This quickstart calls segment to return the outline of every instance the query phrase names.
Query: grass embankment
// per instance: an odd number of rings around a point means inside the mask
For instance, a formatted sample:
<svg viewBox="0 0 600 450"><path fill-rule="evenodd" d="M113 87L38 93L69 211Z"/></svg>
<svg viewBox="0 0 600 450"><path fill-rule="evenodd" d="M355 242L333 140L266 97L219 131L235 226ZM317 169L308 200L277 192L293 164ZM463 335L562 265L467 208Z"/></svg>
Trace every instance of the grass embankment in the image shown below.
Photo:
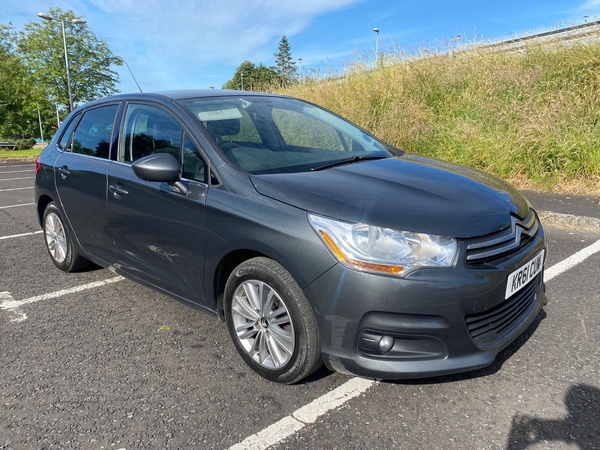
<svg viewBox="0 0 600 450"><path fill-rule="evenodd" d="M34 149L20 150L0 150L0 160L5 159L11 158L20 159L24 159L35 158L40 154L43 149L41 148L32 148Z"/></svg>
<svg viewBox="0 0 600 450"><path fill-rule="evenodd" d="M500 53L469 51L399 63L381 64L373 71L359 65L350 67L346 76L339 79L309 80L289 87L279 92L305 99L328 108L353 121L394 146L412 152L444 159L482 169L509 180L519 187L578 193L600 194L600 42L583 44L530 47L526 53Z"/></svg>

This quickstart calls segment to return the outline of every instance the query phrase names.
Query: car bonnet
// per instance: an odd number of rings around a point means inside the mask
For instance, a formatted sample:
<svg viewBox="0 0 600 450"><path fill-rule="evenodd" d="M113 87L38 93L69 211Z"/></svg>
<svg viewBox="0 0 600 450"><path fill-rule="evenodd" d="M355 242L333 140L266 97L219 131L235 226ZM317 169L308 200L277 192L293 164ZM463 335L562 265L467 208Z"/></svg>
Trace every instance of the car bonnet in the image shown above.
<svg viewBox="0 0 600 450"><path fill-rule="evenodd" d="M250 175L256 189L260 194L313 213L351 222L360 222L405 231L413 231L460 238L476 237L510 227L511 214L523 219L529 211L529 203L516 189L497 177L472 169L434 159L406 154L400 157L392 157L381 160L357 162L318 171L261 175Z"/></svg>

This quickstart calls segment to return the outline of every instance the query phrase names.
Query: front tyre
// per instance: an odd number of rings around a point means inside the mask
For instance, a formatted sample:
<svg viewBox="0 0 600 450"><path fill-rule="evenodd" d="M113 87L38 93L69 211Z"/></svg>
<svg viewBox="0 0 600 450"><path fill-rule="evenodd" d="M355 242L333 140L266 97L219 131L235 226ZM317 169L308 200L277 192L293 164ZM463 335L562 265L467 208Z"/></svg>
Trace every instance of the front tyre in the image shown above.
<svg viewBox="0 0 600 450"><path fill-rule="evenodd" d="M270 381L287 384L298 382L309 375L320 366L320 339L313 311L301 290L289 272L276 262L265 257L257 257L240 264L231 274L225 287L224 302L225 317L229 332L236 348L246 363L257 373Z"/></svg>
<svg viewBox="0 0 600 450"><path fill-rule="evenodd" d="M66 272L74 272L85 267L90 263L79 255L74 245L72 236L64 221L60 212L53 201L47 205L44 212L43 219L43 232L47 249L50 256L54 264L60 269Z"/></svg>

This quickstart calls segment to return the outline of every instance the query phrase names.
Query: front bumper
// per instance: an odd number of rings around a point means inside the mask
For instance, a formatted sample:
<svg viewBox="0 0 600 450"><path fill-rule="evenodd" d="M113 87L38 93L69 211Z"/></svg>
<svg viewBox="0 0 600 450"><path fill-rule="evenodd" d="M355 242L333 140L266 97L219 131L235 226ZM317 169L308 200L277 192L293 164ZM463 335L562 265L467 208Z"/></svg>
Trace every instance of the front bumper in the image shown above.
<svg viewBox="0 0 600 450"><path fill-rule="evenodd" d="M305 289L305 294L313 306L322 340L322 354L325 365L332 370L376 379L400 379L430 377L482 368L492 363L499 352L529 327L545 303L543 272L520 291L505 301L507 276L539 253L546 246L542 229L527 246L504 260L496 267L468 267L462 263L451 269L421 269L404 278L388 277L358 272L337 264ZM378 345L383 336L392 337L393 347L382 352Z"/></svg>

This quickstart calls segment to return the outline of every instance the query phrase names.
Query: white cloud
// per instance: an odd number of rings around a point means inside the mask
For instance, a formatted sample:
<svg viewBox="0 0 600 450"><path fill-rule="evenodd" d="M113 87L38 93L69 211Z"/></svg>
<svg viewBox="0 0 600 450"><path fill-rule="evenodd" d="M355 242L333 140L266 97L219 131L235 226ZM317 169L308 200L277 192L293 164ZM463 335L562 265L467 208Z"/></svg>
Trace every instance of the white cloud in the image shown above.
<svg viewBox="0 0 600 450"><path fill-rule="evenodd" d="M268 63L273 62L274 44L283 35L292 36L302 31L318 16L354 5L364 0L148 0L141 2L137 0L54 0L52 4L64 10L72 9L77 15L83 15L94 33L109 44L113 52L126 60L143 88L158 89L181 87L182 79L194 85L194 77L205 79L216 76L210 70L215 67L236 67L244 60ZM36 13L48 11L46 0L3 0L4 13L19 29L25 22L37 20ZM130 76L126 68L120 68L121 79L129 85Z"/></svg>
<svg viewBox="0 0 600 450"><path fill-rule="evenodd" d="M348 6L361 0L259 0L252 1L242 0L201 0L197 1L183 0L146 0L142 6L138 0L91 0L96 7L116 19L118 26L113 32L120 36L120 40L140 44L152 59L159 56L166 65L225 63L236 64L261 52L261 47L284 34L290 36L302 31L316 16Z"/></svg>

